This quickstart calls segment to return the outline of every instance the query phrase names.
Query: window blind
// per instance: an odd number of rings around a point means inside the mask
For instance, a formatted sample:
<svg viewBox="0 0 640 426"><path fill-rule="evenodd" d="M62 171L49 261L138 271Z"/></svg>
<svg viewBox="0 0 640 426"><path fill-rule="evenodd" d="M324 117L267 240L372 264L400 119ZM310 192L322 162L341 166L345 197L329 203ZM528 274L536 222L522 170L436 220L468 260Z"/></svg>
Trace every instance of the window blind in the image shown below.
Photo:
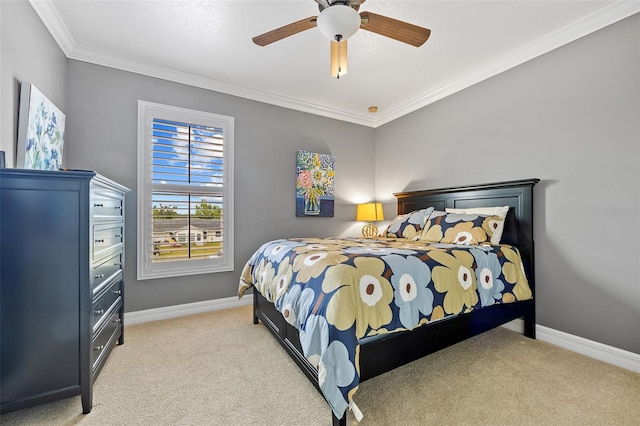
<svg viewBox="0 0 640 426"><path fill-rule="evenodd" d="M224 148L224 130L219 128L154 118L151 126L152 197L153 211L152 230L153 262L165 262L218 257L223 254L224 246L223 224Z"/></svg>
<svg viewBox="0 0 640 426"><path fill-rule="evenodd" d="M233 270L233 117L148 102L138 101L138 232L137 247L138 279L159 278Z"/></svg>

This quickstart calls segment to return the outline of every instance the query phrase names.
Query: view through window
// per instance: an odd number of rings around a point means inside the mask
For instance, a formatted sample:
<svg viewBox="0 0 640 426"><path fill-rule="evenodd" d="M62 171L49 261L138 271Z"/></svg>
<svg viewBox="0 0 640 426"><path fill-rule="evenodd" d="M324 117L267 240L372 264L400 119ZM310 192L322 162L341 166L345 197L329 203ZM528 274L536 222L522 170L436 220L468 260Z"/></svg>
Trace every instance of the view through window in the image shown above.
<svg viewBox="0 0 640 426"><path fill-rule="evenodd" d="M152 181L154 190L152 195L153 213L152 228L153 262L183 260L197 258L210 258L222 255L224 248L223 222L224 150L224 129L163 120L154 119L152 130Z"/></svg>
<svg viewBox="0 0 640 426"><path fill-rule="evenodd" d="M233 270L232 187L233 118L214 114L139 101L138 210L138 278L143 279Z"/></svg>

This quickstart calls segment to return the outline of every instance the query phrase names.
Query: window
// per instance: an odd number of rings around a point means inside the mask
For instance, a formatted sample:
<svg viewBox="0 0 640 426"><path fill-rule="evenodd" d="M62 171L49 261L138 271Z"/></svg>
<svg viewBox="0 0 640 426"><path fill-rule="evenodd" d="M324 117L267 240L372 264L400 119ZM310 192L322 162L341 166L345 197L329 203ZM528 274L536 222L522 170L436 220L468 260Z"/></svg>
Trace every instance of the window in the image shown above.
<svg viewBox="0 0 640 426"><path fill-rule="evenodd" d="M230 117L181 108L140 101L138 107L138 250L137 273L138 279L146 279L207 273L233 270L233 141L234 119Z"/></svg>

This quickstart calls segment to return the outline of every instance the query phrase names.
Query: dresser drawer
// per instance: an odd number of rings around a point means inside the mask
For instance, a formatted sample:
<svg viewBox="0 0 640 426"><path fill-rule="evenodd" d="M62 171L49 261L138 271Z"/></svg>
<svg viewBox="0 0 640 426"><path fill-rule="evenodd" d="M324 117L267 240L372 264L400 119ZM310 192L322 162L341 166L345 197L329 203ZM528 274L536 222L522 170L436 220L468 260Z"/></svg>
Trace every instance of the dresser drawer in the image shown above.
<svg viewBox="0 0 640 426"><path fill-rule="evenodd" d="M122 256L122 252L118 252L110 257L106 258L92 268L91 277L91 287L94 295L100 292L104 286L108 285L113 282L122 279L122 268L123 261Z"/></svg>
<svg viewBox="0 0 640 426"><path fill-rule="evenodd" d="M123 223L113 223L109 224L94 224L92 235L92 259L95 262L110 254L118 251L122 251L123 241L123 232L124 228Z"/></svg>
<svg viewBox="0 0 640 426"><path fill-rule="evenodd" d="M94 221L107 220L112 220L120 218L123 216L123 196L120 192L113 191L98 185L92 185L91 202L91 213Z"/></svg>
<svg viewBox="0 0 640 426"><path fill-rule="evenodd" d="M95 333L103 324L106 320L111 310L122 301L122 281L119 280L114 282L102 291L93 302L92 311L92 316L93 332Z"/></svg>
<svg viewBox="0 0 640 426"><path fill-rule="evenodd" d="M109 311L107 319L93 339L91 348L92 354L92 370L95 375L103 365L106 358L120 336L122 324L121 323L119 310L121 305L117 304L114 309Z"/></svg>

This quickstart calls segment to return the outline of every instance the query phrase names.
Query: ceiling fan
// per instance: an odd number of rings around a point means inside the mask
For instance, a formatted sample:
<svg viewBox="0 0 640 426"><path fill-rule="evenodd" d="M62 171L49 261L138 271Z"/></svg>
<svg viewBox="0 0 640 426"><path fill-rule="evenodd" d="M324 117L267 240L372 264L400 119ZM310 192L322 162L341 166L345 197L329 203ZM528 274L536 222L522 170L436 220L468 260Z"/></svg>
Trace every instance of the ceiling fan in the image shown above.
<svg viewBox="0 0 640 426"><path fill-rule="evenodd" d="M253 42L261 47L317 26L323 35L331 40L331 75L338 78L347 73L347 39L351 36L360 28L418 47L425 43L431 33L429 29L370 12L365 11L358 13L359 8L366 0L314 0L318 5L320 12L319 16L312 16L278 28L252 38Z"/></svg>

